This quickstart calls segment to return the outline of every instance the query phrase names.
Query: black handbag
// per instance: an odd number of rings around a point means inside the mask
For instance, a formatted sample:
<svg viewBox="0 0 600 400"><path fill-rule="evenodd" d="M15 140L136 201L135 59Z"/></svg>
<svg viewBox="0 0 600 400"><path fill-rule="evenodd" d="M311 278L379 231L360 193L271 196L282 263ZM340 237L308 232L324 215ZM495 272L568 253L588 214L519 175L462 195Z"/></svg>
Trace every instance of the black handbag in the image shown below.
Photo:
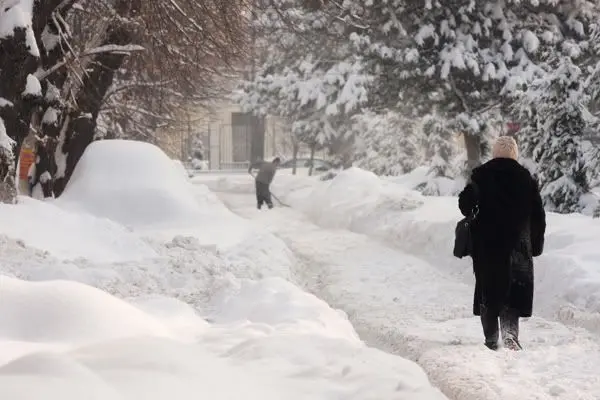
<svg viewBox="0 0 600 400"><path fill-rule="evenodd" d="M453 253L455 257L462 259L467 256L471 256L473 251L473 244L471 228L477 217L479 212L478 199L478 189L475 183L473 181L472 185L474 192L476 203L469 215L457 223L455 230L455 240Z"/></svg>

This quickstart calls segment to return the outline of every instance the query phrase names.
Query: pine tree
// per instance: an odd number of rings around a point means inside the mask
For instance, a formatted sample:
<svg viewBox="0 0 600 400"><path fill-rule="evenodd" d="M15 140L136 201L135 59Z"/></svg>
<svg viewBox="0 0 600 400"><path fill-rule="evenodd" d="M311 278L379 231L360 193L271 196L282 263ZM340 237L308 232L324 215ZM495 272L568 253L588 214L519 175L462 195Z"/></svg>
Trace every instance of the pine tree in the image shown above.
<svg viewBox="0 0 600 400"><path fill-rule="evenodd" d="M338 7L332 4L309 5L303 0L274 0L258 2L257 18L253 26L256 37L256 56L259 60L256 70L242 82L235 98L245 110L261 115L270 114L292 122L291 132L297 140L309 144L325 145L338 139L347 133L350 127L350 119L368 99L366 88L373 77L363 73L362 59L352 51L352 44L347 37L347 24L332 13Z"/></svg>
<svg viewBox="0 0 600 400"><path fill-rule="evenodd" d="M592 68L600 47L596 39L600 5L592 0L480 0L371 1L347 0L340 2L312 2L309 8L303 0L263 0L261 9L259 42L262 49L257 75L243 84L241 102L247 109L260 114L272 114L294 121L294 132L305 140L325 142L348 132L350 118L370 110L382 115L391 112L409 118L421 117L436 111L445 117L453 131L463 135L467 152L467 172L482 161L489 151L489 140L492 134L490 115L505 107L506 100L528 89L532 83L544 79L556 66L554 60L565 55L586 69ZM399 173L412 167L401 164L414 138L418 148L420 139L405 134L405 129L390 128L385 134L378 128L366 132L374 132L374 139L359 131L357 143L363 146L357 159L374 170ZM524 129L536 133L524 138L525 148L538 146L541 125L532 123ZM386 167L374 158L380 153L393 164Z"/></svg>
<svg viewBox="0 0 600 400"><path fill-rule="evenodd" d="M597 2L583 0L477 1L435 1L413 2L409 1L371 2L348 0L343 3L351 15L369 28L358 29L353 40L371 72L379 77L370 93L372 102L383 107L394 107L399 103L410 103L416 109L430 112L434 107L452 119L458 118L465 121L463 132L470 168L479 163L482 157L481 145L489 128L484 114L501 103L502 96L513 92L544 73L539 66L546 56L562 48L577 52L579 44L585 44L589 38L589 27L596 23L599 14Z"/></svg>
<svg viewBox="0 0 600 400"><path fill-rule="evenodd" d="M448 126L448 122L443 120L438 115L430 115L425 118L423 125L423 130L426 140L426 153L430 162L430 168L429 175L433 177L453 177L452 164L452 159L456 152L451 131Z"/></svg>
<svg viewBox="0 0 600 400"><path fill-rule="evenodd" d="M539 79L532 84L516 105L521 111L531 119L528 129L521 133L522 141L522 151L530 154L537 165L536 175L539 182L544 203L549 210L564 213L581 211L582 206L580 202L580 197L590 191L586 162L584 132L588 123L586 105L589 99L582 84L583 78L581 69L575 65L569 57L561 57L556 68L543 79Z"/></svg>
<svg viewBox="0 0 600 400"><path fill-rule="evenodd" d="M534 153L539 167L537 175L543 184L542 195L546 206L551 210L561 213L576 212L581 210L580 198L590 190L586 174L586 166L583 156L581 140L585 123L579 109L571 112L566 112L557 117L549 128L546 140L539 145Z"/></svg>
<svg viewBox="0 0 600 400"><path fill-rule="evenodd" d="M416 127L413 121L393 112L387 112L383 114L377 114L370 112L356 116L354 128L358 142L355 160L358 166L379 175L399 175L409 172L418 166L423 161L421 148L416 133Z"/></svg>

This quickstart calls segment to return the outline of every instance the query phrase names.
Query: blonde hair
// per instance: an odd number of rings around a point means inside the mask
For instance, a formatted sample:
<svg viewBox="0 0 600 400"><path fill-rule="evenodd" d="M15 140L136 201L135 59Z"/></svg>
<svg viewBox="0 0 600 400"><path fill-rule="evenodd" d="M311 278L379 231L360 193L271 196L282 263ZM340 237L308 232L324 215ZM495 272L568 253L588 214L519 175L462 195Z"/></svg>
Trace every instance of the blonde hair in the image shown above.
<svg viewBox="0 0 600 400"><path fill-rule="evenodd" d="M492 154L493 158L508 158L512 159L517 160L519 155L518 146L516 142L513 137L507 136L499 136L493 146L492 150Z"/></svg>

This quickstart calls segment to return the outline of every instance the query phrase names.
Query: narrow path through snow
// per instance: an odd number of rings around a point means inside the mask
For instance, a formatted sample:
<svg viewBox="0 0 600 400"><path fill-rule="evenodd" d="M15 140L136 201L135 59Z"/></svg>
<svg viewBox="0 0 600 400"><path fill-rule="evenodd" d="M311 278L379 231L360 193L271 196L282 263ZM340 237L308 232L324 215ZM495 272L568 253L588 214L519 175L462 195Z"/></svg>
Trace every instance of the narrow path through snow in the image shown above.
<svg viewBox="0 0 600 400"><path fill-rule="evenodd" d="M585 329L571 329L559 323L535 318L523 323L521 339L527 351L517 353L502 351L493 354L483 346L479 323L471 314L472 288L422 260L390 248L366 236L343 230L327 230L314 225L296 210L283 208L260 212L255 209L253 197L248 194L218 193L222 200L235 212L267 229L285 241L303 263L298 267L297 276L301 284L331 305L347 312L357 331L368 344L417 361L425 370L434 384L438 386L452 399L537 399L591 400L600 398L600 378L596 372L600 361L600 342Z"/></svg>

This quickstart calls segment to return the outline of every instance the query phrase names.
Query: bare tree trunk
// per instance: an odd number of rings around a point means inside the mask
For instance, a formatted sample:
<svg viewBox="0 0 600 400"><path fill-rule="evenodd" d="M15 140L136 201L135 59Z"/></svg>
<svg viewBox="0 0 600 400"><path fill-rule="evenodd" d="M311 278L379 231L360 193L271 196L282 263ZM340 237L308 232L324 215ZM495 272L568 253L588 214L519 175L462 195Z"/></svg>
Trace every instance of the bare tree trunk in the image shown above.
<svg viewBox="0 0 600 400"><path fill-rule="evenodd" d="M310 153L309 170L308 175L311 176L312 176L314 167L314 159L316 148L316 143L312 143L314 144L311 144Z"/></svg>
<svg viewBox="0 0 600 400"><path fill-rule="evenodd" d="M112 53L106 52L97 55L87 70L77 96L77 109L69 114L70 119L65 132L64 141L57 150L62 152L62 157L66 156L65 171L60 171L54 183L54 192L56 196L60 196L72 174L77 163L83 154L88 145L92 143L97 125L97 119L104 98L113 82L114 76L125 60L126 55L122 53ZM134 32L132 27L125 19L138 14L141 6L141 0L119 0L115 8L119 16L124 18L116 18L112 21L107 29L107 33L102 45L117 45L122 46L134 43Z"/></svg>
<svg viewBox="0 0 600 400"><path fill-rule="evenodd" d="M329 144L329 155L335 157L336 161L339 161L343 169L347 169L351 167L353 162L354 148L354 144L355 140L354 135L350 137L346 137L338 138L334 139L332 143Z"/></svg>
<svg viewBox="0 0 600 400"><path fill-rule="evenodd" d="M468 177L470 175L471 171L481 163L481 136L464 133L463 135L466 149L467 151L467 170L465 171Z"/></svg>
<svg viewBox="0 0 600 400"><path fill-rule="evenodd" d="M293 160L292 174L295 175L297 174L297 165L296 165L298 157L299 148L299 144L297 140L293 140L293 156L292 160Z"/></svg>

